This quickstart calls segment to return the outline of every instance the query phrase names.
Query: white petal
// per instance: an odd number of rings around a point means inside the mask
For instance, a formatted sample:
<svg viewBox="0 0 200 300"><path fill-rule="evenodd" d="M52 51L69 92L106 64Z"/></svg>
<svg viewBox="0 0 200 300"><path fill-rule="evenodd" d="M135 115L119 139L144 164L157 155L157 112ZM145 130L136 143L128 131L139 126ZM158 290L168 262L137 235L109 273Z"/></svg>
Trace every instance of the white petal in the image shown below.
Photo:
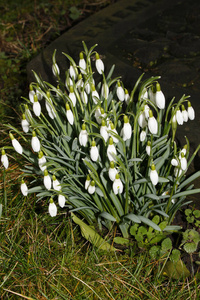
<svg viewBox="0 0 200 300"><path fill-rule="evenodd" d="M49 205L48 210L51 217L55 217L57 214L57 208L54 202L53 203L49 203Z"/></svg>
<svg viewBox="0 0 200 300"><path fill-rule="evenodd" d="M29 130L29 122L25 119L24 118L21 122L21 125L24 132L27 133Z"/></svg>
<svg viewBox="0 0 200 300"><path fill-rule="evenodd" d="M96 90L95 91L92 91L92 99L93 99L93 101L96 105L99 99L99 95L98 92ZM96 98L98 98L96 99ZM98 100L97 100L98 99Z"/></svg>
<svg viewBox="0 0 200 300"><path fill-rule="evenodd" d="M59 193L58 199L58 203L61 208L63 208L65 205L66 200L65 196L64 196L60 194Z"/></svg>
<svg viewBox="0 0 200 300"><path fill-rule="evenodd" d="M77 75L75 69L72 65L71 66L70 64L69 73L72 79L73 77L75 81L77 77Z"/></svg>
<svg viewBox="0 0 200 300"><path fill-rule="evenodd" d="M143 142L146 138L146 131L144 130L142 130L140 134L140 141Z"/></svg>
<svg viewBox="0 0 200 300"><path fill-rule="evenodd" d="M54 76L57 76L57 73L59 76L60 72L58 65L56 63L52 65L52 71Z"/></svg>
<svg viewBox="0 0 200 300"><path fill-rule="evenodd" d="M76 97L74 92L70 93L69 92L69 97L71 100L74 108L76 104Z"/></svg>
<svg viewBox="0 0 200 300"><path fill-rule="evenodd" d="M66 113L67 119L70 124L73 125L74 121L74 117L72 111L71 110L67 110Z"/></svg>
<svg viewBox="0 0 200 300"><path fill-rule="evenodd" d="M46 163L46 159L44 155L43 154L42 158L40 158L39 157L38 162L39 167L43 172L46 168L47 167L42 165Z"/></svg>
<svg viewBox="0 0 200 300"><path fill-rule="evenodd" d="M124 88L123 90L122 86L118 86L116 91L118 99L121 101L124 101L125 97Z"/></svg>
<svg viewBox="0 0 200 300"><path fill-rule="evenodd" d="M178 109L176 113L176 119L178 124L181 125L183 124L183 117L182 112Z"/></svg>
<svg viewBox="0 0 200 300"><path fill-rule="evenodd" d="M93 186L94 185L89 185L88 190L89 194L93 194L95 191L95 185Z"/></svg>
<svg viewBox="0 0 200 300"><path fill-rule="evenodd" d="M19 152L17 153L22 154L23 150L22 146L20 144L16 139L13 139L12 142L12 144L16 152Z"/></svg>
<svg viewBox="0 0 200 300"><path fill-rule="evenodd" d="M145 113L143 112L141 113L140 114L138 118L138 123L141 128L145 128L143 127L147 126L147 122L145 118Z"/></svg>
<svg viewBox="0 0 200 300"><path fill-rule="evenodd" d="M194 120L195 118L195 112L192 106L188 107L188 116L190 120Z"/></svg>
<svg viewBox="0 0 200 300"><path fill-rule="evenodd" d="M35 92L36 91L33 90L29 91L29 99L31 103L34 103L34 98Z"/></svg>
<svg viewBox="0 0 200 300"><path fill-rule="evenodd" d="M96 146L92 146L90 150L90 156L92 160L93 161L97 161L99 156L99 152L97 147Z"/></svg>
<svg viewBox="0 0 200 300"><path fill-rule="evenodd" d="M114 144L110 145L109 143L107 150L107 155L109 160L111 161L115 161L115 157L113 156L117 155L117 152L115 147Z"/></svg>
<svg viewBox="0 0 200 300"><path fill-rule="evenodd" d="M53 180L53 189L57 190L58 191L62 190L61 189L60 182L56 179L57 180Z"/></svg>
<svg viewBox="0 0 200 300"><path fill-rule="evenodd" d="M79 65L81 73L85 74L86 64L85 59L80 59L79 61Z"/></svg>
<svg viewBox="0 0 200 300"><path fill-rule="evenodd" d="M33 109L34 113L38 118L40 116L41 112L41 106L39 102L37 101L33 103Z"/></svg>
<svg viewBox="0 0 200 300"><path fill-rule="evenodd" d="M182 111L183 121L186 122L188 121L188 112L185 110Z"/></svg>
<svg viewBox="0 0 200 300"><path fill-rule="evenodd" d="M91 180L86 180L85 183L85 189L87 190L91 182Z"/></svg>
<svg viewBox="0 0 200 300"><path fill-rule="evenodd" d="M7 169L9 165L9 163L8 158L6 154L2 154L1 159L1 161L5 169Z"/></svg>
<svg viewBox="0 0 200 300"><path fill-rule="evenodd" d="M79 135L79 141L80 145L85 147L88 141L88 134L86 130L81 130L80 134Z"/></svg>
<svg viewBox="0 0 200 300"><path fill-rule="evenodd" d="M20 187L21 191L24 196L27 196L28 192L28 188L26 184L27 183L22 183Z"/></svg>
<svg viewBox="0 0 200 300"><path fill-rule="evenodd" d="M150 156L151 148L151 146L147 145L146 147L146 151L148 155L149 156Z"/></svg>
<svg viewBox="0 0 200 300"><path fill-rule="evenodd" d="M104 64L102 60L100 59L96 59L95 66L96 64L96 68L99 74L103 74L101 73L104 72Z"/></svg>
<svg viewBox="0 0 200 300"><path fill-rule="evenodd" d="M108 174L111 181L114 181L116 177L117 172L118 173L116 168L109 168Z"/></svg>
<svg viewBox="0 0 200 300"><path fill-rule="evenodd" d="M81 94L81 98L84 104L87 104L88 102L88 97L85 91L82 91Z"/></svg>
<svg viewBox="0 0 200 300"><path fill-rule="evenodd" d="M165 107L165 97L162 91L156 91L155 96L155 100L156 104L159 109L164 109Z"/></svg>
<svg viewBox="0 0 200 300"><path fill-rule="evenodd" d="M155 120L155 116L154 118L153 116L149 118L148 121L148 125L149 131L153 134L157 134L158 130L158 124L156 118Z"/></svg>
<svg viewBox="0 0 200 300"><path fill-rule="evenodd" d="M178 166L178 162L177 159L173 158L171 161L171 164L174 166Z"/></svg>
<svg viewBox="0 0 200 300"><path fill-rule="evenodd" d="M47 190L51 189L52 184L51 179L49 175L45 175L47 176L44 176L43 182L44 180L44 185Z"/></svg>
<svg viewBox="0 0 200 300"><path fill-rule="evenodd" d="M123 130L122 128L123 140L125 141L131 138L132 132L132 127L131 127L130 123L124 123Z"/></svg>
<svg viewBox="0 0 200 300"><path fill-rule="evenodd" d="M34 152L39 152L40 150L40 142L38 138L39 137L33 136L35 137L32 137L31 141L31 145Z"/></svg>
<svg viewBox="0 0 200 300"><path fill-rule="evenodd" d="M119 194L117 193L121 194L123 191L123 185L120 179L115 179L113 183L113 190L115 194Z"/></svg>
<svg viewBox="0 0 200 300"><path fill-rule="evenodd" d="M109 89L107 83L105 83L102 85L101 94L106 100L108 97L109 93Z"/></svg>
<svg viewBox="0 0 200 300"><path fill-rule="evenodd" d="M182 157L180 161L181 165L181 168L184 172L187 168L187 159L184 157Z"/></svg>
<svg viewBox="0 0 200 300"><path fill-rule="evenodd" d="M150 173L150 178L153 185L157 185L158 181L158 174L156 170L151 170Z"/></svg>
<svg viewBox="0 0 200 300"><path fill-rule="evenodd" d="M100 133L103 138L104 138L104 139L106 143L109 137L109 135L107 131L108 130L107 126L101 126L100 129Z"/></svg>

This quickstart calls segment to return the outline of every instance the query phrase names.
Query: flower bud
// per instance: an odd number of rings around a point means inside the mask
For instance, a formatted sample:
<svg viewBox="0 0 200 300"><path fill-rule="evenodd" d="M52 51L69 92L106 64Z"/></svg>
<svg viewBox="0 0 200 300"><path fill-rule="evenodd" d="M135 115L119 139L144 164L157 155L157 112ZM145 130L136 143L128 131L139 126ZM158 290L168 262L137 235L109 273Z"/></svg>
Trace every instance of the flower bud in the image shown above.
<svg viewBox="0 0 200 300"><path fill-rule="evenodd" d="M112 160L110 163L110 167L108 173L109 177L111 181L114 181L116 177L116 175L118 172L114 165L114 163Z"/></svg>
<svg viewBox="0 0 200 300"><path fill-rule="evenodd" d="M95 141L92 141L92 146L90 150L90 156L92 161L97 161L99 156L99 152L97 146L96 148L96 144Z"/></svg>
<svg viewBox="0 0 200 300"><path fill-rule="evenodd" d="M118 80L117 86L117 90L116 91L118 99L123 102L125 98L125 94L124 90L119 81Z"/></svg>
<svg viewBox="0 0 200 300"><path fill-rule="evenodd" d="M88 188L88 190L89 194L93 194L95 191L95 182L96 181L92 180Z"/></svg>
<svg viewBox="0 0 200 300"><path fill-rule="evenodd" d="M96 51L96 62L95 63L97 71L99 74L103 74L101 73L104 72L104 64L102 60L100 58L98 53Z"/></svg>
<svg viewBox="0 0 200 300"><path fill-rule="evenodd" d="M40 150L40 146L41 148L40 142L37 136L36 135L35 131L33 131L32 134L31 145L34 152L39 152Z"/></svg>
<svg viewBox="0 0 200 300"><path fill-rule="evenodd" d="M149 131L153 134L157 134L158 130L158 125L157 121L153 115L152 111L150 110L149 109L149 114L148 125Z"/></svg>
<svg viewBox="0 0 200 300"><path fill-rule="evenodd" d="M17 153L22 154L23 150L22 146L20 144L14 137L11 132L9 135L11 139L12 144L14 148Z"/></svg>
<svg viewBox="0 0 200 300"><path fill-rule="evenodd" d="M35 93L34 98L33 108L34 114L38 117L39 117L41 113L41 106L39 102L36 94Z"/></svg>
<svg viewBox="0 0 200 300"><path fill-rule="evenodd" d="M82 126L82 129L79 135L79 141L80 145L85 147L88 141L88 134L86 130L86 126L84 123Z"/></svg>
<svg viewBox="0 0 200 300"><path fill-rule="evenodd" d="M55 175L52 176L53 182L53 189L57 191L60 191L61 189L60 182L57 180Z"/></svg>
<svg viewBox="0 0 200 300"><path fill-rule="evenodd" d="M115 157L117 154L116 148L115 147L113 143L113 139L114 138L110 137L109 142L109 144L107 148L107 154L108 158L110 161L114 161L116 160Z"/></svg>
<svg viewBox="0 0 200 300"><path fill-rule="evenodd" d="M66 103L66 116L68 121L72 126L74 122L74 117L72 112L68 103Z"/></svg>
<svg viewBox="0 0 200 300"><path fill-rule="evenodd" d="M23 195L26 196L27 196L28 192L28 188L26 184L23 179L22 179L20 188Z"/></svg>
<svg viewBox="0 0 200 300"><path fill-rule="evenodd" d="M118 173L117 172L115 179L113 183L113 190L116 195L119 194L121 194L123 191L123 185Z"/></svg>
<svg viewBox="0 0 200 300"><path fill-rule="evenodd" d="M150 175L150 179L153 185L157 185L158 181L158 173L157 172L154 164L151 165Z"/></svg>
<svg viewBox="0 0 200 300"><path fill-rule="evenodd" d="M27 133L29 130L29 125L30 125L26 118L25 114L22 115L21 125L24 132Z"/></svg>
<svg viewBox="0 0 200 300"><path fill-rule="evenodd" d="M8 157L7 156L4 149L2 149L1 161L5 169L7 169L9 165Z"/></svg>
<svg viewBox="0 0 200 300"><path fill-rule="evenodd" d="M190 120L194 120L195 118L195 112L192 106L191 107L191 103L192 102L188 101L188 116Z"/></svg>
<svg viewBox="0 0 200 300"><path fill-rule="evenodd" d="M45 168L44 172L44 176L43 181L44 185L47 190L50 190L52 185L51 179L49 175L47 170Z"/></svg>
<svg viewBox="0 0 200 300"><path fill-rule="evenodd" d="M58 196L58 203L61 208L63 208L65 205L66 199L64 195L60 194Z"/></svg>
<svg viewBox="0 0 200 300"><path fill-rule="evenodd" d="M48 210L51 217L55 217L57 214L57 208L52 198L50 198L50 200Z"/></svg>

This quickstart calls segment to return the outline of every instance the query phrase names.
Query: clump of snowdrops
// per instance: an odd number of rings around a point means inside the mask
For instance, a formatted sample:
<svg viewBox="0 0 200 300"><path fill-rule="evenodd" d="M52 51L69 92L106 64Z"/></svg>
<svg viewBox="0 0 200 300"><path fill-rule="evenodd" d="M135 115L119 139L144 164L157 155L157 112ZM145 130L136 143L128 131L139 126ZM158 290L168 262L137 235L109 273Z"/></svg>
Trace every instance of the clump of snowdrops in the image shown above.
<svg viewBox="0 0 200 300"><path fill-rule="evenodd" d="M44 200L50 215L54 217L64 211L68 211L84 219L87 224L98 226L98 230L117 228L126 239L130 234L130 227L137 223L141 223L156 230L161 231L160 227L151 220L157 215L169 225L164 230L174 229L170 225L177 211L186 203L185 199L187 195L200 192L200 189L193 189L191 182L199 176L200 171L187 178L186 174L187 170L199 148L195 152L189 160L189 142L186 138L186 144L179 149L175 140L177 126L194 119L195 115L194 109L185 94L177 103L174 97L166 108L165 97L158 81L159 77L152 77L146 80L142 81L143 74L137 81L131 92L127 90L120 78L112 79L114 65L108 73L104 67L104 63L95 49L96 45L90 49L83 43L83 49L77 63L68 55L63 53L66 57L66 78L60 78L60 68L56 61L56 51L54 52L52 62L52 71L57 82L56 86L44 81L35 73L35 82L30 84L29 100L24 98L25 102L22 106L22 118L21 123L23 132L8 124L12 146L20 154L24 164L23 176L21 184L21 192L25 196L35 192L39 200ZM6 169L9 164L6 150L10 147L3 147L1 161ZM20 144L18 140L19 135L24 142Z"/></svg>

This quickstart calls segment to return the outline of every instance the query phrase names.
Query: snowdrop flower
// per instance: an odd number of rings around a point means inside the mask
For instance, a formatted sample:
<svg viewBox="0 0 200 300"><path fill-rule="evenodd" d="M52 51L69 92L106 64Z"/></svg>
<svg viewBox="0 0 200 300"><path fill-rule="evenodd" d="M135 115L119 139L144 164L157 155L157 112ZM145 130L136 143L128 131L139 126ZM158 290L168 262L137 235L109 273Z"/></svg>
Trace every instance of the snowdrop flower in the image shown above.
<svg viewBox="0 0 200 300"><path fill-rule="evenodd" d="M111 137L112 136L114 143L118 143L119 141L117 137L113 135L113 133L117 135L118 135L117 130L115 128L113 123L111 121L109 124L108 130L112 131L110 133Z"/></svg>
<svg viewBox="0 0 200 300"><path fill-rule="evenodd" d="M140 134L140 141L143 142L146 138L146 130L142 130Z"/></svg>
<svg viewBox="0 0 200 300"><path fill-rule="evenodd" d="M158 173L157 172L154 164L151 165L150 175L150 179L153 185L157 185L158 181Z"/></svg>
<svg viewBox="0 0 200 300"><path fill-rule="evenodd" d="M63 208L65 205L66 199L64 195L60 194L58 196L58 203L61 208Z"/></svg>
<svg viewBox="0 0 200 300"><path fill-rule="evenodd" d="M44 172L44 176L43 181L44 185L47 190L50 190L52 185L51 178L49 175L47 170L45 168Z"/></svg>
<svg viewBox="0 0 200 300"><path fill-rule="evenodd" d="M28 188L26 184L23 179L22 179L20 188L23 195L26 196L27 196L28 192Z"/></svg>
<svg viewBox="0 0 200 300"><path fill-rule="evenodd" d="M73 86L70 86L70 90L69 97L72 102L73 106L74 108L76 104L76 96L74 92Z"/></svg>
<svg viewBox="0 0 200 300"><path fill-rule="evenodd" d="M142 91L142 93L141 98L145 100L146 99L148 99L148 92L146 88Z"/></svg>
<svg viewBox="0 0 200 300"><path fill-rule="evenodd" d="M45 156L44 156L42 151L40 151L38 155L38 161L39 169L40 167L41 171L44 171L46 168L47 167L43 165L46 163L46 159Z"/></svg>
<svg viewBox="0 0 200 300"><path fill-rule="evenodd" d="M39 101L41 101L43 97L42 93L37 89L36 90L36 94L38 98Z"/></svg>
<svg viewBox="0 0 200 300"><path fill-rule="evenodd" d="M53 104L51 98L50 92L48 91L47 90L47 95L48 101L46 98L45 100L45 104L48 114L51 119L54 119L56 116L55 112L53 108Z"/></svg>
<svg viewBox="0 0 200 300"><path fill-rule="evenodd" d="M156 92L154 98L156 100L154 100L156 104L159 109L164 109L165 107L165 97L162 91L161 90L160 84L157 81L156 86Z"/></svg>
<svg viewBox="0 0 200 300"><path fill-rule="evenodd" d="M127 89L125 89L125 95L124 99L127 105L129 104L130 98L130 97L129 93Z"/></svg>
<svg viewBox="0 0 200 300"><path fill-rule="evenodd" d="M187 109L188 113L188 116L190 120L194 120L195 118L195 112L192 106L191 107L191 103L192 102L188 101L188 111Z"/></svg>
<svg viewBox="0 0 200 300"><path fill-rule="evenodd" d="M115 157L117 154L116 148L115 147L113 143L113 139L111 136L109 139L109 144L107 148L107 154L109 161L115 161Z"/></svg>
<svg viewBox="0 0 200 300"><path fill-rule="evenodd" d="M88 188L88 190L89 194L93 194L95 191L95 182L96 181L92 180Z"/></svg>
<svg viewBox="0 0 200 300"><path fill-rule="evenodd" d="M103 138L105 141L106 143L109 137L108 130L107 132L108 129L106 125L106 124L105 120L102 120L102 124L100 128L100 133Z"/></svg>
<svg viewBox="0 0 200 300"><path fill-rule="evenodd" d="M82 129L79 135L79 141L80 145L85 147L88 141L88 134L86 130L86 126L84 123L82 126Z"/></svg>
<svg viewBox="0 0 200 300"><path fill-rule="evenodd" d="M5 169L7 169L9 165L8 157L7 156L4 149L2 149L1 154L2 152L1 158L1 162L3 165Z"/></svg>
<svg viewBox="0 0 200 300"><path fill-rule="evenodd" d="M151 142L149 141L148 140L146 148L146 152L148 155L149 156L150 156L151 150Z"/></svg>
<svg viewBox="0 0 200 300"><path fill-rule="evenodd" d="M66 103L66 116L68 121L72 126L74 122L74 117L72 112L68 103Z"/></svg>
<svg viewBox="0 0 200 300"><path fill-rule="evenodd" d="M78 73L76 69L73 65L70 64L69 73L71 78L74 78L75 81L77 78L77 73Z"/></svg>
<svg viewBox="0 0 200 300"><path fill-rule="evenodd" d="M26 118L25 114L22 115L21 125L24 132L27 133L29 130L29 125L30 125Z"/></svg>
<svg viewBox="0 0 200 300"><path fill-rule="evenodd" d="M148 119L149 117L149 113L150 109L148 105L146 104L145 103L144 110L145 118Z"/></svg>
<svg viewBox="0 0 200 300"><path fill-rule="evenodd" d="M99 55L96 51L96 62L95 63L97 71L99 74L103 74L101 73L104 72L104 64L102 60L101 60Z"/></svg>
<svg viewBox="0 0 200 300"><path fill-rule="evenodd" d="M55 217L57 214L57 207L54 202L52 198L50 198L49 207L48 206L48 211L51 217Z"/></svg>
<svg viewBox="0 0 200 300"><path fill-rule="evenodd" d="M88 174L85 182L85 189L87 190L90 184L91 180L90 181L90 177Z"/></svg>
<svg viewBox="0 0 200 300"><path fill-rule="evenodd" d="M83 81L82 74L79 74L78 77L78 81L76 82L76 86L79 91L80 92L84 85ZM69 85L73 85L73 81L72 83Z"/></svg>
<svg viewBox="0 0 200 300"><path fill-rule="evenodd" d="M54 63L52 66L52 71L54 76L58 76L60 74L60 70L57 64L58 63Z"/></svg>
<svg viewBox="0 0 200 300"><path fill-rule="evenodd" d="M103 108L100 108L99 105L95 111L95 117L98 124L101 124L102 122L102 118L105 118L106 117L106 113L105 113Z"/></svg>
<svg viewBox="0 0 200 300"><path fill-rule="evenodd" d="M70 78L67 73L66 71L66 76L65 85L68 91L69 91L71 85L72 86L73 86L73 82L71 78ZM82 79L82 75L80 73L80 75Z"/></svg>
<svg viewBox="0 0 200 300"><path fill-rule="evenodd" d="M179 163L177 159L175 158L174 157L171 161L171 165L176 166L174 167L178 166Z"/></svg>
<svg viewBox="0 0 200 300"><path fill-rule="evenodd" d="M84 58L83 52L80 52L79 57L80 57L79 61L79 65L81 73L85 74L86 72L85 73L86 67L86 62Z"/></svg>
<svg viewBox="0 0 200 300"><path fill-rule="evenodd" d="M186 156L185 158L183 151L181 154L180 165L181 163L181 169L184 171L186 171L187 167L187 161Z"/></svg>
<svg viewBox="0 0 200 300"><path fill-rule="evenodd" d="M57 180L55 175L52 176L53 182L53 189L57 191L60 191L61 189L60 182Z"/></svg>
<svg viewBox="0 0 200 300"><path fill-rule="evenodd" d="M28 121L31 121L32 119L32 115L30 110L29 109L27 104L25 104L25 116Z"/></svg>
<svg viewBox="0 0 200 300"><path fill-rule="evenodd" d="M14 137L12 133L9 134L9 135L11 139L12 144L14 148L17 153L22 154L23 150L22 146L20 144Z"/></svg>
<svg viewBox="0 0 200 300"><path fill-rule="evenodd" d="M117 86L117 90L116 91L118 99L123 102L125 98L125 94L124 90L119 81L118 80Z"/></svg>
<svg viewBox="0 0 200 300"><path fill-rule="evenodd" d="M179 125L183 125L183 117L182 113L178 107L178 110L176 112L176 118L177 122Z"/></svg>
<svg viewBox="0 0 200 300"><path fill-rule="evenodd" d="M39 152L40 150L40 146L41 148L40 142L37 136L36 135L35 131L33 131L32 134L31 145L34 152Z"/></svg>
<svg viewBox="0 0 200 300"><path fill-rule="evenodd" d="M179 159L181 159L181 157L182 153L183 153L185 157L187 150L187 143L181 150L179 154Z"/></svg>
<svg viewBox="0 0 200 300"><path fill-rule="evenodd" d="M39 117L41 113L41 106L39 102L36 94L35 93L34 98L33 108L34 114L38 117Z"/></svg>
<svg viewBox="0 0 200 300"><path fill-rule="evenodd" d="M127 116L125 114L124 119L124 125L122 129L123 140L125 141L130 139L132 134L132 128L129 122L129 120Z"/></svg>
<svg viewBox="0 0 200 300"><path fill-rule="evenodd" d="M88 103L88 97L85 91L83 89L81 92L81 98L83 103L86 104Z"/></svg>
<svg viewBox="0 0 200 300"><path fill-rule="evenodd" d="M186 110L184 105L181 105L182 111L183 121L186 122L188 121L188 112Z"/></svg>
<svg viewBox="0 0 200 300"><path fill-rule="evenodd" d="M149 131L153 134L157 134L158 130L158 125L157 121L153 115L152 111L150 110L149 109L149 114L148 125Z"/></svg>
<svg viewBox="0 0 200 300"><path fill-rule="evenodd" d="M177 167L174 169L174 173L175 177L180 177L183 172L184 171L180 168Z"/></svg>
<svg viewBox="0 0 200 300"><path fill-rule="evenodd" d="M143 127L147 126L147 122L145 118L145 113L143 112L145 111L141 112L138 118L138 123L141 128L145 128Z"/></svg>
<svg viewBox="0 0 200 300"><path fill-rule="evenodd" d="M35 92L33 88L32 84L30 84L29 89L29 99L31 103L34 103L34 98Z"/></svg>
<svg viewBox="0 0 200 300"><path fill-rule="evenodd" d="M109 88L106 82L104 82L102 86L101 92L102 98L103 96L106 100L108 98L109 92Z"/></svg>
<svg viewBox="0 0 200 300"><path fill-rule="evenodd" d="M116 175L118 172L114 165L114 162L112 161L111 160L110 165L108 172L109 177L111 181L114 181L116 177Z"/></svg>
<svg viewBox="0 0 200 300"><path fill-rule="evenodd" d="M92 160L93 161L97 161L99 156L99 152L95 142L93 139L92 144L90 151L90 156Z"/></svg>
<svg viewBox="0 0 200 300"><path fill-rule="evenodd" d="M97 103L99 100L99 95L95 88L95 86L96 85L92 84L92 97L94 104L98 104Z"/></svg>
<svg viewBox="0 0 200 300"><path fill-rule="evenodd" d="M148 91L150 102L151 100L154 104L155 102L155 96L156 90L155 92L155 88L152 84L151 89L150 87Z"/></svg>
<svg viewBox="0 0 200 300"><path fill-rule="evenodd" d="M116 195L119 194L121 194L123 191L123 186L122 182L118 173L117 173L114 181L113 182L113 190Z"/></svg>

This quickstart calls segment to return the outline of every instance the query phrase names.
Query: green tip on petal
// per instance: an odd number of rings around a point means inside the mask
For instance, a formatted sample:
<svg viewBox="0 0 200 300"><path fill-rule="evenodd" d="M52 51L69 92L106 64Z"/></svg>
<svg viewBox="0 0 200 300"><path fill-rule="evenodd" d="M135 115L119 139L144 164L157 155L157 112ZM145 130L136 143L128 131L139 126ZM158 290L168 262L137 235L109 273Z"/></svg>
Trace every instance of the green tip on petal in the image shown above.
<svg viewBox="0 0 200 300"><path fill-rule="evenodd" d="M96 58L96 59L100 59L100 57L98 53L96 51L96 56L95 54Z"/></svg>
<svg viewBox="0 0 200 300"><path fill-rule="evenodd" d="M86 130L86 126L84 122L82 125L82 130Z"/></svg>
<svg viewBox="0 0 200 300"><path fill-rule="evenodd" d="M44 172L44 176L48 176L48 172L45 168Z"/></svg>
<svg viewBox="0 0 200 300"><path fill-rule="evenodd" d="M95 181L93 180L92 179L91 186L95 186Z"/></svg>
<svg viewBox="0 0 200 300"><path fill-rule="evenodd" d="M154 163L153 165L152 163L151 168L152 171L156 170Z"/></svg>
<svg viewBox="0 0 200 300"><path fill-rule="evenodd" d="M47 91L46 94L49 99L50 97L50 91Z"/></svg>
<svg viewBox="0 0 200 300"><path fill-rule="evenodd" d="M113 161L111 161L110 164L110 168L114 168L115 166Z"/></svg>
<svg viewBox="0 0 200 300"><path fill-rule="evenodd" d="M82 79L82 75L81 72L78 76L78 80L81 80Z"/></svg>
<svg viewBox="0 0 200 300"><path fill-rule="evenodd" d="M185 144L183 148L186 149L187 149L187 144Z"/></svg>
<svg viewBox="0 0 200 300"><path fill-rule="evenodd" d="M159 83L157 81L156 86L156 91L161 91L161 88Z"/></svg>
<svg viewBox="0 0 200 300"><path fill-rule="evenodd" d="M70 93L73 93L74 91L73 86L70 86Z"/></svg>
<svg viewBox="0 0 200 300"><path fill-rule="evenodd" d="M129 119L125 114L124 117L124 123L129 123Z"/></svg>
<svg viewBox="0 0 200 300"><path fill-rule="evenodd" d="M56 179L56 176L54 174L52 177L53 181L57 180Z"/></svg>
<svg viewBox="0 0 200 300"><path fill-rule="evenodd" d="M93 139L92 143L92 147L95 147L96 145L95 141Z"/></svg>
<svg viewBox="0 0 200 300"><path fill-rule="evenodd" d="M38 102L38 98L36 94L34 94L34 102Z"/></svg>
<svg viewBox="0 0 200 300"><path fill-rule="evenodd" d="M21 180L21 184L24 184L25 183L23 179Z"/></svg>
<svg viewBox="0 0 200 300"><path fill-rule="evenodd" d="M119 179L120 177L118 172L115 177L115 179Z"/></svg>

